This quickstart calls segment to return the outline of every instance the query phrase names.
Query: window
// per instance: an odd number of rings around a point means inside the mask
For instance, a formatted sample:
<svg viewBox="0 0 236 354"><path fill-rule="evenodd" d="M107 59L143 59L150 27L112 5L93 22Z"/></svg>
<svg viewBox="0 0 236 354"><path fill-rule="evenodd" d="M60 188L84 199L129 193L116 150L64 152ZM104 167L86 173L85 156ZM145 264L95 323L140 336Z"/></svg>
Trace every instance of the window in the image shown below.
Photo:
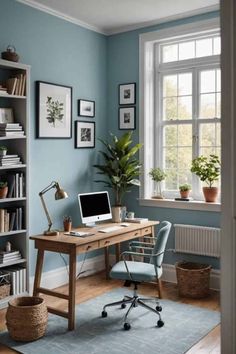
<svg viewBox="0 0 236 354"><path fill-rule="evenodd" d="M179 194L178 190L180 184L187 183L192 184L193 196L197 199L202 199L201 184L198 178L190 172L192 159L200 155L216 154L220 156L221 150L220 144L221 92L220 53L220 39L219 30L212 30L199 33L193 32L187 35L173 38L169 37L150 42L146 41L146 51L143 63L146 67L144 78L144 108L143 112L144 122L143 142L145 147L144 158L144 187L142 193L144 198L150 198L153 192L152 180L146 177L151 167L160 167L164 169L167 175L164 184L164 191L167 198L173 198Z"/></svg>

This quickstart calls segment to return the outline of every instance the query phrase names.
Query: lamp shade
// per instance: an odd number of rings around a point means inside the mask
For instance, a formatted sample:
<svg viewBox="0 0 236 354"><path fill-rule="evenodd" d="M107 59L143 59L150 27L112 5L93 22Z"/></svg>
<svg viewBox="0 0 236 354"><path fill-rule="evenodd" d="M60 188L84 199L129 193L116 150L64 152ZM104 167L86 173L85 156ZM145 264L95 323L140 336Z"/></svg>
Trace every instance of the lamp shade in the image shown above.
<svg viewBox="0 0 236 354"><path fill-rule="evenodd" d="M58 183L56 183L56 189L55 196L55 200L63 199L68 198L68 194L62 189L60 187Z"/></svg>

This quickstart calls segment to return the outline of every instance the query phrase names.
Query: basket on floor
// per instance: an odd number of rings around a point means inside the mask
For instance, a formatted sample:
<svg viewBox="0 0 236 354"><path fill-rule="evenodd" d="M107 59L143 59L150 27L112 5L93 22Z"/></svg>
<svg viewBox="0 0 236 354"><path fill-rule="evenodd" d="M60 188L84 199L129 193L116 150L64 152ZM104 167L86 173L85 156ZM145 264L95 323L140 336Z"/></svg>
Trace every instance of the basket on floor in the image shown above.
<svg viewBox="0 0 236 354"><path fill-rule="evenodd" d="M48 315L47 306L46 308L45 300L39 297L19 297L9 301L9 306L7 310L6 319L6 324L10 335L14 340L19 341L32 341L41 338L45 333L47 325Z"/></svg>
<svg viewBox="0 0 236 354"><path fill-rule="evenodd" d="M187 262L180 262L176 264L176 271L178 287L179 291L179 295L182 296L194 298L201 298L205 297L209 295L209 291L210 275L211 267L210 265L202 264Z"/></svg>

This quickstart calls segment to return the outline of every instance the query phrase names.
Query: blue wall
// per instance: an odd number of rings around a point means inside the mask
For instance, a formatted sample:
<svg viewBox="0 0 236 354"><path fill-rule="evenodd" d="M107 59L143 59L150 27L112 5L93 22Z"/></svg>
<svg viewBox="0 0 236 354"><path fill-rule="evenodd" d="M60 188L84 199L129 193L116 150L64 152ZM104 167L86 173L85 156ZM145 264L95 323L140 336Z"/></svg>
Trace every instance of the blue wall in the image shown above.
<svg viewBox="0 0 236 354"><path fill-rule="evenodd" d="M133 137L135 142L138 142L139 130L138 120L139 110L139 99L138 95L139 89L139 34L170 27L212 18L220 16L218 12L213 12L208 14L195 16L187 19L174 21L146 28L110 36L108 39L108 88L109 96L107 116L108 118L109 130L119 135L123 132L118 130L118 85L122 83L137 82L136 122L137 129L134 132ZM188 210L148 207L140 207L137 199L139 195L136 187L126 199L126 204L129 210L135 211L136 215L142 217L147 217L153 220L163 220L167 219L173 223L187 224L220 227L220 213L214 212L200 212ZM201 262L210 262L214 268L219 268L219 261L214 258L192 256L179 254L180 255L167 254L164 261L168 263L174 263L178 260L189 260ZM174 248L174 235L173 229L168 243L168 247Z"/></svg>
<svg viewBox="0 0 236 354"><path fill-rule="evenodd" d="M53 180L58 180L69 194L71 198L57 202L53 201L53 192L46 195L48 206L56 227L61 227L63 214L71 215L75 226L80 223L79 210L76 196L80 192L99 190L103 186L93 183L95 170L92 166L98 157L99 142L96 141L96 149L74 149L74 132L71 140L45 140L35 139L35 81L38 80L73 86L73 120L77 120L77 98L96 100L96 106L96 137L106 137L109 130L119 134L118 127L118 84L128 82L138 82L138 34L152 30L212 17L219 16L215 13L156 26L107 37L80 27L19 3L14 0L0 0L0 52L4 51L9 44L14 44L20 56L20 62L31 65L31 96L30 139L29 143L30 157L30 234L40 233L46 228L47 222L37 193ZM137 200L138 194L136 189L127 200L128 208L134 210L138 215L161 220L168 218L172 222L197 224L213 226L220 226L219 213L194 212L170 209L139 207ZM48 254L46 258L44 270L50 270L65 265L58 255ZM34 243L30 241L30 271L33 275L35 260ZM134 135L135 142L138 140L138 125ZM213 266L218 266L216 261L211 259ZM173 256L167 260L174 263ZM173 236L170 241L170 247L173 242ZM138 99L137 101L137 118L138 116Z"/></svg>

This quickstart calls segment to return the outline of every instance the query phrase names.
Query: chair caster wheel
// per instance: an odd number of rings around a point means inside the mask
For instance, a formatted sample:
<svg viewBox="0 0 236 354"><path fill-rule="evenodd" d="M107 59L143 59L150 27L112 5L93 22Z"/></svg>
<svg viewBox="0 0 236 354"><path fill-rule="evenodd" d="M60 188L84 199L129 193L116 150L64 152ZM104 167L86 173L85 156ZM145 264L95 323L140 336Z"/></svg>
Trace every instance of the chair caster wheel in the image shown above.
<svg viewBox="0 0 236 354"><path fill-rule="evenodd" d="M124 330L130 330L131 326L129 323L124 323Z"/></svg>
<svg viewBox="0 0 236 354"><path fill-rule="evenodd" d="M162 320L158 320L157 323L158 328L159 327L163 327L164 326L164 322Z"/></svg>
<svg viewBox="0 0 236 354"><path fill-rule="evenodd" d="M102 315L101 313L102 318L108 317L107 316L107 312L106 311L102 311Z"/></svg>
<svg viewBox="0 0 236 354"><path fill-rule="evenodd" d="M159 313L160 312L162 311L162 307L158 305L157 307L156 305L156 309Z"/></svg>
<svg viewBox="0 0 236 354"><path fill-rule="evenodd" d="M125 309L126 308L126 304L123 303L121 306L122 309Z"/></svg>

